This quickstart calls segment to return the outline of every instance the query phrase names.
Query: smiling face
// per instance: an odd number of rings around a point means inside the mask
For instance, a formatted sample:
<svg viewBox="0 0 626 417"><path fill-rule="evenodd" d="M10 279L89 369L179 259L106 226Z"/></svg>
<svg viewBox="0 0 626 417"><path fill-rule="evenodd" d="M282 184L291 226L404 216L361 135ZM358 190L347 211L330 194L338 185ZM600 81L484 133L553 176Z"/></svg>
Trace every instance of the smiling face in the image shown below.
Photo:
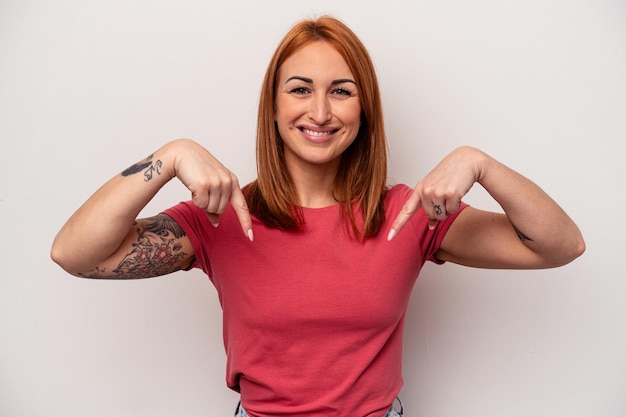
<svg viewBox="0 0 626 417"><path fill-rule="evenodd" d="M361 109L357 88L354 78L347 64L339 52L328 43L323 41L314 41L304 46L285 61L280 69L275 105L278 130L284 144L285 161L290 172L295 170L330 169L336 172L342 154L355 139L359 130Z"/></svg>

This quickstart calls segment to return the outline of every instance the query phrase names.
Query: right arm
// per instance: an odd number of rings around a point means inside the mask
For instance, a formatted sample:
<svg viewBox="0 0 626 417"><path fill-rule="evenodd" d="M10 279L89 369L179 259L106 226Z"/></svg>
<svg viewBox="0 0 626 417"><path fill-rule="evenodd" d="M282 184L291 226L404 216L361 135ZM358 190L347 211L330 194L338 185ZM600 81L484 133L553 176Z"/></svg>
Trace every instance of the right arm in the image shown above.
<svg viewBox="0 0 626 417"><path fill-rule="evenodd" d="M206 211L212 223L216 224L229 202L233 205L245 234L251 238L251 221L244 198L235 175L227 169L205 149L191 140L181 139L170 142L142 161L130 167L110 180L91 196L70 218L55 237L51 252L51 258L68 272L77 276L99 278L142 278L166 274L190 266L194 258L194 253L189 240L180 227L170 218L163 214L147 219L136 219L137 215L163 186L175 176L191 191L194 204Z"/></svg>

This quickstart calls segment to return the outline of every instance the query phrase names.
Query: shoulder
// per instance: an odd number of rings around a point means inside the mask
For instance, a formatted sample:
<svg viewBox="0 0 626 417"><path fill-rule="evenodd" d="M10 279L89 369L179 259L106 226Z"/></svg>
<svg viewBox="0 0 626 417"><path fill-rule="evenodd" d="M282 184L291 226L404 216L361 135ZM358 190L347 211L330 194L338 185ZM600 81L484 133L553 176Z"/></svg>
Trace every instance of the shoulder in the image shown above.
<svg viewBox="0 0 626 417"><path fill-rule="evenodd" d="M399 210L410 196L413 190L408 186L404 184L397 184L389 187L384 197L385 210L387 214L395 210Z"/></svg>
<svg viewBox="0 0 626 417"><path fill-rule="evenodd" d="M392 223L401 212L408 199L409 199L413 191L410 187L405 184L396 184L389 187L384 197L384 208L386 220L387 223L390 228ZM414 230L417 236L422 236L423 231L427 229L427 220L422 209L420 207L409 220L405 228Z"/></svg>
<svg viewBox="0 0 626 417"><path fill-rule="evenodd" d="M163 211L163 213L169 216L180 225L184 230L190 227L195 228L202 228L209 224L210 224L208 217L205 212L190 201L184 201Z"/></svg>
<svg viewBox="0 0 626 417"><path fill-rule="evenodd" d="M384 199L395 198L408 198L413 190L407 185L405 184L396 184L388 187L387 192Z"/></svg>
<svg viewBox="0 0 626 417"><path fill-rule="evenodd" d="M184 201L163 211L163 213L169 216L187 231L191 229L196 233L200 232L211 235L218 227L212 224L205 210L197 206L191 201ZM236 214L232 207L229 203L220 218L219 228L223 229L227 225L233 225L238 227L238 222Z"/></svg>

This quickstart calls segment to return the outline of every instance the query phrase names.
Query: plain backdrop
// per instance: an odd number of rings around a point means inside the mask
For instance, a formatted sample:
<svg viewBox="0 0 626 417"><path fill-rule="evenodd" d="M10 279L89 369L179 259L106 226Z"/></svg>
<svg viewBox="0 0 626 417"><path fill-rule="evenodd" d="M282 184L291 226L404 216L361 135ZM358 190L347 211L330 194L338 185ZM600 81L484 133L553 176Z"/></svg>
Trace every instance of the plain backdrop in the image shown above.
<svg viewBox="0 0 626 417"><path fill-rule="evenodd" d="M202 143L246 183L255 177L254 145L257 101L264 70L280 38L299 19L329 13L346 21L368 46L376 66L383 94L391 162L388 180L413 185L453 148L467 144L477 146L537 182L560 203L581 227L589 249L581 258L562 268L538 271L493 271L427 264L416 285L409 308L405 344L403 401L410 417L527 417L531 416L616 417L626 416L626 327L625 238L626 44L626 4L620 0L431 1L367 2L362 0L270 1L0 0L0 257L0 417L110 417L231 416L239 396L224 387L225 359L221 337L221 315L216 291L199 270L148 280L118 282L73 279L48 259L52 238L72 212L106 180L174 138L191 137ZM141 214L151 215L190 196L181 184L173 180ZM476 207L498 209L477 185L465 199Z"/></svg>

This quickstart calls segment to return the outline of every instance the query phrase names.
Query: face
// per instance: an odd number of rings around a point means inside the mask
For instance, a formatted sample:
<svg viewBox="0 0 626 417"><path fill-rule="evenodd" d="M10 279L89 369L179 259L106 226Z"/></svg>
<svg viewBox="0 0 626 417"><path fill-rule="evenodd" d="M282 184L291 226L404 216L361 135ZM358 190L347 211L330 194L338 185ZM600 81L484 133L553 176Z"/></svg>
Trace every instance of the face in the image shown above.
<svg viewBox="0 0 626 417"><path fill-rule="evenodd" d="M279 133L284 143L285 157L288 169L330 168L336 170L339 165L341 155L355 139L359 130L361 109L355 80L345 60L328 42L315 41L303 47L286 60L280 68L276 104L276 120Z"/></svg>

